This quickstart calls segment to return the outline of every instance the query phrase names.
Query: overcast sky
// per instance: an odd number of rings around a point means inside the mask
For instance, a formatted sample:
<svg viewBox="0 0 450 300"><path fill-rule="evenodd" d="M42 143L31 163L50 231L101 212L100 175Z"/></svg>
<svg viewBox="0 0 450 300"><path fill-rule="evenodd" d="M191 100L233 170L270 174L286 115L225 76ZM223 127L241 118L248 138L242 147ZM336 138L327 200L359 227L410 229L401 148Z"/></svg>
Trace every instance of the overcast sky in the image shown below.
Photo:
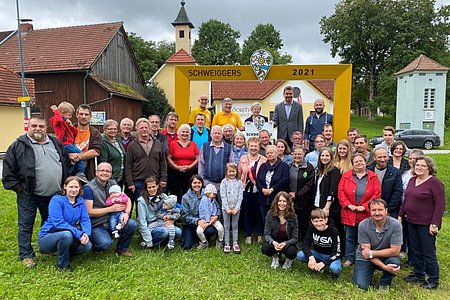
<svg viewBox="0 0 450 300"><path fill-rule="evenodd" d="M197 38L199 26L210 19L216 19L230 24L233 29L241 32L240 43L247 37L257 24L272 23L281 34L284 44L283 52L291 53L294 64L310 64L337 63L339 59L330 57L330 46L322 42L319 23L321 17L331 15L338 0L280 0L272 1L250 0L185 0L185 7L190 20L194 24L193 39ZM33 19L34 29L123 21L126 32L133 32L147 40L158 41L164 40L171 41L175 39L174 29L171 24L175 19L180 8L180 0L61 0L19 0L20 10L20 19ZM0 31L13 30L17 27L16 14L16 0L0 0ZM450 0L437 0L437 5L450 4Z"/></svg>

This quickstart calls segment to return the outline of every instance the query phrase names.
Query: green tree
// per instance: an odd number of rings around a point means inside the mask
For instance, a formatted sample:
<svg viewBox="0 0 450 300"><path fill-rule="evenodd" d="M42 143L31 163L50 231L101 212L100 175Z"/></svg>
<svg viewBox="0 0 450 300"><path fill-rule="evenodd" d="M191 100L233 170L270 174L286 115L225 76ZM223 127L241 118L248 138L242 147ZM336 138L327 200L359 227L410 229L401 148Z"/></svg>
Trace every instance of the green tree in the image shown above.
<svg viewBox="0 0 450 300"><path fill-rule="evenodd" d="M240 36L240 32L233 30L231 26L227 23L223 23L217 20L212 19L201 24L199 30L198 38L194 43L192 49L192 53L197 62L197 63L205 65L232 65L238 63L240 60L240 47L237 40Z"/></svg>
<svg viewBox="0 0 450 300"><path fill-rule="evenodd" d="M137 63L143 74L144 78L147 82L165 62L170 56L174 54L175 50L175 43L173 42L162 41L158 42L149 41L145 41L142 37L138 36L134 33L129 33L128 37L136 58Z"/></svg>
<svg viewBox="0 0 450 300"><path fill-rule="evenodd" d="M328 17L323 17L320 22L321 32L324 36L324 42L331 44L331 56L339 55L344 63L353 63L353 73L355 77L353 89L357 89L359 97L364 88L357 85L367 85L367 92L366 99L359 100L368 103L371 110L381 106L385 110L391 112L395 109L395 79L391 76L422 53L434 58L437 53L445 52L445 44L448 48L449 21L448 16L440 11L449 11L444 9L434 10L435 0L342 0L336 6L334 14Z"/></svg>
<svg viewBox="0 0 450 300"><path fill-rule="evenodd" d="M283 46L283 44L280 32L276 30L272 24L258 24L248 37L243 44L241 59L240 63L244 65L249 65L250 56L254 53L253 52L259 49L264 49L272 53L273 59L273 64L287 64L292 63L292 56L286 53L281 53L280 51Z"/></svg>
<svg viewBox="0 0 450 300"><path fill-rule="evenodd" d="M143 107L143 111L142 113L144 117L147 117L155 114L159 116L162 120L166 114L171 111L175 111L175 109L169 104L165 94L164 90L159 87L153 83L146 86L144 93L144 97L148 100L148 102L144 102Z"/></svg>

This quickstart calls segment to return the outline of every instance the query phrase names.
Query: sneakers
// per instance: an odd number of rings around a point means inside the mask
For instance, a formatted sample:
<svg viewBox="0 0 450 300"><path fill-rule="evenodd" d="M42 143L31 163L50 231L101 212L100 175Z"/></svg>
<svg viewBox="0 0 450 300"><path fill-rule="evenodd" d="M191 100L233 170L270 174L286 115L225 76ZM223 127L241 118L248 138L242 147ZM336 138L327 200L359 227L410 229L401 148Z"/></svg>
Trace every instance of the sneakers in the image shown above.
<svg viewBox="0 0 450 300"><path fill-rule="evenodd" d="M280 266L279 262L279 258L277 257L273 257L272 260L271 267L272 269L276 269Z"/></svg>
<svg viewBox="0 0 450 300"><path fill-rule="evenodd" d="M389 292L390 286L388 285L379 285L379 289L377 289L381 292Z"/></svg>
<svg viewBox="0 0 450 300"><path fill-rule="evenodd" d="M78 176L78 179L84 183L88 183L90 181L86 178L85 174L81 173L77 173L76 176L77 178Z"/></svg>
<svg viewBox="0 0 450 300"><path fill-rule="evenodd" d="M175 242L174 241L170 241L170 239L167 245L167 247L169 250L173 250L175 247Z"/></svg>
<svg viewBox="0 0 450 300"><path fill-rule="evenodd" d="M116 239L118 239L120 236L117 230L116 230L112 232L113 237Z"/></svg>
<svg viewBox="0 0 450 300"><path fill-rule="evenodd" d="M69 265L65 266L57 266L57 270L60 272L73 272L73 268Z"/></svg>
<svg viewBox="0 0 450 300"><path fill-rule="evenodd" d="M246 245L251 245L252 243L252 238L253 237L250 236L246 237L245 242Z"/></svg>
<svg viewBox="0 0 450 300"><path fill-rule="evenodd" d="M222 241L217 240L216 243L216 249L219 250L223 249L224 247L224 242Z"/></svg>
<svg viewBox="0 0 450 300"><path fill-rule="evenodd" d="M293 260L287 258L285 262L282 267L283 270L287 270L291 268L292 268Z"/></svg>
<svg viewBox="0 0 450 300"><path fill-rule="evenodd" d="M33 258L26 258L22 260L22 264L27 268L32 268L36 266L36 264Z"/></svg>
<svg viewBox="0 0 450 300"><path fill-rule="evenodd" d="M420 277L415 274L416 273L412 273L403 279L407 282L412 283L418 283L422 284L426 283L424 277Z"/></svg>
<svg viewBox="0 0 450 300"><path fill-rule="evenodd" d="M439 285L438 283L434 283L425 281L421 284L421 287L425 289L432 290L437 289Z"/></svg>
<svg viewBox="0 0 450 300"><path fill-rule="evenodd" d="M257 243L263 243L264 241L264 240L263 236L258 236L257 239Z"/></svg>
<svg viewBox="0 0 450 300"><path fill-rule="evenodd" d="M200 242L198 246L197 247L198 250L202 250L208 247L209 245L208 241L204 242Z"/></svg>
<svg viewBox="0 0 450 300"><path fill-rule="evenodd" d="M117 249L115 249L115 253L116 251L117 255L127 257L132 257L133 255L130 251L126 250L125 251L121 251Z"/></svg>
<svg viewBox="0 0 450 300"><path fill-rule="evenodd" d="M235 254L240 254L241 252L240 248L238 244L239 243L234 243L233 246L233 250Z"/></svg>
<svg viewBox="0 0 450 300"><path fill-rule="evenodd" d="M228 244L226 244L223 250L225 254L226 254L230 253L231 249L231 246Z"/></svg>
<svg viewBox="0 0 450 300"><path fill-rule="evenodd" d="M354 263L352 261L346 260L343 264L344 267L349 267Z"/></svg>

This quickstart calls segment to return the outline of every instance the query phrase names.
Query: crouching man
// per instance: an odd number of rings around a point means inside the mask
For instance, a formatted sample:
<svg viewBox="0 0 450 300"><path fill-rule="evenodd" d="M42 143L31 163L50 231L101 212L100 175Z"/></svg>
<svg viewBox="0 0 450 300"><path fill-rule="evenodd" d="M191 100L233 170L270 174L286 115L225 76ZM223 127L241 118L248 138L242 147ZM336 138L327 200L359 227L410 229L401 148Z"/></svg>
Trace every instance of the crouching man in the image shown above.
<svg viewBox="0 0 450 300"><path fill-rule="evenodd" d="M379 287L380 290L388 290L393 278L400 270L400 262L399 255L402 243L402 227L400 222L388 215L387 203L381 199L374 199L369 204L371 217L367 218L360 223L358 230L358 240L359 244L356 254L356 260L353 275L353 282L361 289L367 290L373 278L373 274L375 270L381 270L383 274L380 280Z"/></svg>

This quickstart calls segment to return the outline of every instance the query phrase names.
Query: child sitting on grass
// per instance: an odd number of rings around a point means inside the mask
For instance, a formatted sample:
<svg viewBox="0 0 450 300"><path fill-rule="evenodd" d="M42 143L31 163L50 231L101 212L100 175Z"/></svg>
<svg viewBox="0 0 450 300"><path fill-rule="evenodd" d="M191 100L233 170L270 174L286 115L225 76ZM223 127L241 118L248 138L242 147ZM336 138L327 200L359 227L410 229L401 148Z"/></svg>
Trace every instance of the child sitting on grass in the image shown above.
<svg viewBox="0 0 450 300"><path fill-rule="evenodd" d="M129 199L127 195L123 193L119 185L112 185L109 190L109 196L106 201L106 206L111 206L117 203L121 203L126 205ZM122 218L125 211L119 211L117 212L112 212L110 215L110 225L111 233L115 239L120 237L119 233L122 228Z"/></svg>
<svg viewBox="0 0 450 300"><path fill-rule="evenodd" d="M199 205L199 218L205 222L204 226L197 225L196 232L200 240L200 242L197 248L201 250L207 248L209 244L204 233L205 229L210 226L214 226L217 230L218 234L218 239L216 243L216 249L223 249L224 228L218 219L220 214L217 203L215 199L217 195L217 191L216 187L212 184L208 184L205 189L205 194L202 198Z"/></svg>
<svg viewBox="0 0 450 300"><path fill-rule="evenodd" d="M83 152L75 145L75 140L77 133L77 128L73 126L70 120L74 114L75 110L72 104L68 102L61 102L58 106L54 105L50 107L52 110L54 115L49 120L52 127L57 137L61 142L65 148L68 153L79 153ZM88 181L85 175L85 161L80 159L77 163L68 170L69 176L76 172L76 175L82 182L87 183Z"/></svg>
<svg viewBox="0 0 450 300"><path fill-rule="evenodd" d="M297 253L297 258L301 261L307 263L310 269L317 272L323 272L326 265L329 265L332 278L337 279L342 270L342 265L340 259L340 242L338 230L334 226L332 220L329 220L324 211L320 208L316 208L311 213L311 223L301 247L303 249Z"/></svg>

